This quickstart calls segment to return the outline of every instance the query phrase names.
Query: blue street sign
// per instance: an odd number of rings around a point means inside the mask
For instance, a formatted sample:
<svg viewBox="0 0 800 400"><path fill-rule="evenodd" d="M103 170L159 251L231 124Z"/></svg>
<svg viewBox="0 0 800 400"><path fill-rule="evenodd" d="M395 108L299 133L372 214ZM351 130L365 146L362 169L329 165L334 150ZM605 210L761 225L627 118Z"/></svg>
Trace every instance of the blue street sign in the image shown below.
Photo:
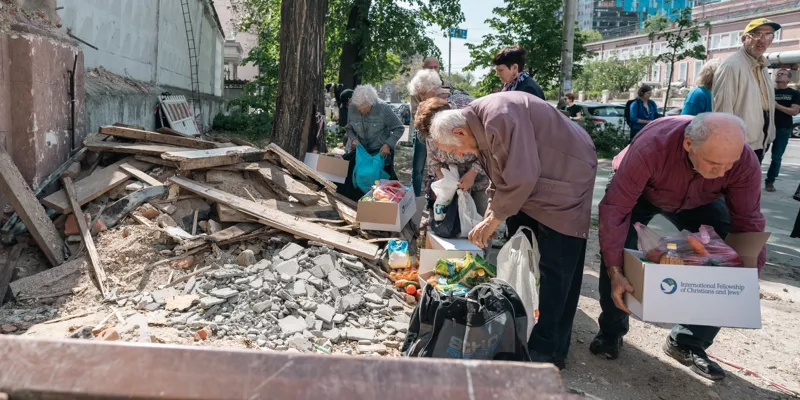
<svg viewBox="0 0 800 400"><path fill-rule="evenodd" d="M467 29L454 28L450 28L450 37L452 37L462 39L467 39Z"/></svg>

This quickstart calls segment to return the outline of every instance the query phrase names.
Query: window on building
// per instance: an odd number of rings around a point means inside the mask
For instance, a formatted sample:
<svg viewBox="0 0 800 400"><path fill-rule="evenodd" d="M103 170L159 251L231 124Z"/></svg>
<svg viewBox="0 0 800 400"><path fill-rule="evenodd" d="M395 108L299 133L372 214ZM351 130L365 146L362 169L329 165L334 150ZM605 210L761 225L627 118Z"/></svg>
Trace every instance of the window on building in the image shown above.
<svg viewBox="0 0 800 400"><path fill-rule="evenodd" d="M711 40L710 47L711 50L715 50L720 49L720 35L716 34L711 36Z"/></svg>
<svg viewBox="0 0 800 400"><path fill-rule="evenodd" d="M661 73L661 64L659 63L654 63L653 67L652 65L652 70L650 80L652 82L658 82L660 81Z"/></svg>
<svg viewBox="0 0 800 400"><path fill-rule="evenodd" d="M695 80L697 79L699 75L703 65L703 61L695 61L694 64L694 68L693 79Z"/></svg>
<svg viewBox="0 0 800 400"><path fill-rule="evenodd" d="M670 75L672 71L672 66L668 64L665 64L665 72L663 82L666 85L668 85L670 78L671 78ZM672 77L673 79L675 78L673 77Z"/></svg>
<svg viewBox="0 0 800 400"><path fill-rule="evenodd" d="M728 34L723 34L720 36L719 43L719 48L723 49L726 48L730 47L730 35Z"/></svg>
<svg viewBox="0 0 800 400"><path fill-rule="evenodd" d="M781 40L781 36L782 30L779 30L775 32L774 42L775 41L777 41Z"/></svg>
<svg viewBox="0 0 800 400"><path fill-rule="evenodd" d="M678 80L680 80L686 82L687 80L688 67L688 63L686 62L683 62L679 63L679 69Z"/></svg>

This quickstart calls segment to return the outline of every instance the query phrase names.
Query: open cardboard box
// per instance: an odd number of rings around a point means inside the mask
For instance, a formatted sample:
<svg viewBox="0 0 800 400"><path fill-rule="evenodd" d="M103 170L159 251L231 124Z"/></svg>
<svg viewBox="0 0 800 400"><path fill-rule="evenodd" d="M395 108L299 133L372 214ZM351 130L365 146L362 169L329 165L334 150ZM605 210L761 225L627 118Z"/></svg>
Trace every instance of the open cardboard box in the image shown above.
<svg viewBox="0 0 800 400"><path fill-rule="evenodd" d="M340 183L344 183L348 174L349 162L343 159L314 153L306 153L305 155L304 162L308 167L320 173L325 178L333 182Z"/></svg>
<svg viewBox="0 0 800 400"><path fill-rule="evenodd" d="M642 261L643 255L640 251L625 249L624 260L624 274L634 289L634 293L625 295L625 304L637 318L647 322L672 323L741 328L761 328L760 295L757 262L758 255L770 236L769 232L728 234L725 242L739 254L744 264L745 268L674 265L656 264Z"/></svg>
<svg viewBox="0 0 800 400"><path fill-rule="evenodd" d="M464 250L479 254L483 256L483 249L473 244L467 238L445 238L437 236L429 231L426 235L426 249L451 250Z"/></svg>
<svg viewBox="0 0 800 400"><path fill-rule="evenodd" d="M366 230L385 231L400 232L403 228L413 216L416 210L415 203L414 189L408 188L403 198L399 203L371 201L359 201L357 207L357 214L356 219L359 223L360 228ZM372 196L372 190L364 196Z"/></svg>

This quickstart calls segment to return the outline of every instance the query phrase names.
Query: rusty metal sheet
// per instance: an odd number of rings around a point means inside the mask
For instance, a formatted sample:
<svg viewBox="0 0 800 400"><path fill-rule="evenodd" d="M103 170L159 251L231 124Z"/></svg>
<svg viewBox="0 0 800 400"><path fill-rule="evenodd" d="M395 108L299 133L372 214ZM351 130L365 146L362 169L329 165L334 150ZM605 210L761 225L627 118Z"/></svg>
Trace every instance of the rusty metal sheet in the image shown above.
<svg viewBox="0 0 800 400"><path fill-rule="evenodd" d="M160 345L98 342L86 340L47 340L6 336L0 338L0 391L8 394L10 399L41 399L48 398L103 399L123 398L136 399L337 399L358 400L363 399L400 400L430 398L438 400L464 399L577 400L580 396L566 394L557 370L552 365L525 363L340 356Z"/></svg>

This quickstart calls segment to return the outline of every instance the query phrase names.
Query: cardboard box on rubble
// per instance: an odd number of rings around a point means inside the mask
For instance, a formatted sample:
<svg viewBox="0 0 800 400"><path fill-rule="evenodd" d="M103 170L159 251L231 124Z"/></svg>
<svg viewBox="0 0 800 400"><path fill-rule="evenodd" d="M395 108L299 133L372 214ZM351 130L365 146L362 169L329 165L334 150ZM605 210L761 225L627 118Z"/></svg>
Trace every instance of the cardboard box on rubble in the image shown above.
<svg viewBox="0 0 800 400"><path fill-rule="evenodd" d="M333 182L340 183L344 183L348 174L349 162L343 159L314 153L306 153L305 155L304 162L308 167L320 173L325 178Z"/></svg>
<svg viewBox="0 0 800 400"><path fill-rule="evenodd" d="M634 315L644 321L662 323L673 323L740 328L761 328L760 295L757 265L758 254L768 240L770 232L728 234L725 242L738 253L744 264L745 268L654 264L642 261L643 255L640 251L626 249L624 256L624 274L634 289L634 294L625 294L625 303Z"/></svg>
<svg viewBox="0 0 800 400"><path fill-rule="evenodd" d="M357 214L356 219L361 229L366 230L385 231L400 232L416 212L414 190L408 189L400 203L373 201L359 201L357 207ZM372 196L373 191L370 191L363 197Z"/></svg>

